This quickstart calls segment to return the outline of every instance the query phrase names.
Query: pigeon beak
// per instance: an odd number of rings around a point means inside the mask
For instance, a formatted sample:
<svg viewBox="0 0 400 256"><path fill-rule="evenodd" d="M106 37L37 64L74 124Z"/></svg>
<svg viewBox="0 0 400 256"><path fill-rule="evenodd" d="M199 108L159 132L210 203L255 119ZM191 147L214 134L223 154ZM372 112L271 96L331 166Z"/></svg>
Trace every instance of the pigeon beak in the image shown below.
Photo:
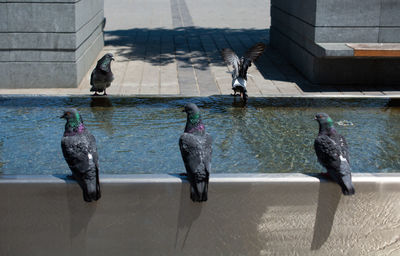
<svg viewBox="0 0 400 256"><path fill-rule="evenodd" d="M111 60L114 61L115 60L112 56Z"/></svg>
<svg viewBox="0 0 400 256"><path fill-rule="evenodd" d="M182 111L182 112L186 112L184 108Z"/></svg>
<svg viewBox="0 0 400 256"><path fill-rule="evenodd" d="M60 119L65 118L66 118L65 112L63 115L59 117Z"/></svg>

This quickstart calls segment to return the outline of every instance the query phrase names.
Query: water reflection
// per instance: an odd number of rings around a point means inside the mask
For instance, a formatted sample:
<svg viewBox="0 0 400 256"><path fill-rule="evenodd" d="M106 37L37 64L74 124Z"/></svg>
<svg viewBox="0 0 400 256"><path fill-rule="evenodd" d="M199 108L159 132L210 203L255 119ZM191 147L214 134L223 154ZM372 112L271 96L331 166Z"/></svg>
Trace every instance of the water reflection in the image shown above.
<svg viewBox="0 0 400 256"><path fill-rule="evenodd" d="M113 115L115 110L111 101L108 97L99 96L97 97L91 97L90 106L90 108L95 120L95 122L99 128L103 129L109 135L113 135L115 130L114 131L113 122Z"/></svg>

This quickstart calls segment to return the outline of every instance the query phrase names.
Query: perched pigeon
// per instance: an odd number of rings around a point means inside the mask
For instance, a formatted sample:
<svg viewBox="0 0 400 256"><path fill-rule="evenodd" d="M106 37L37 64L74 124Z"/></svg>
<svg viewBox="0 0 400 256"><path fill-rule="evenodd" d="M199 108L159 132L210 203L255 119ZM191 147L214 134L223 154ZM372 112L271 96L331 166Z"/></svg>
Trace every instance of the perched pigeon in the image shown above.
<svg viewBox="0 0 400 256"><path fill-rule="evenodd" d="M197 202L207 201L209 174L211 170L212 142L212 138L209 134L205 132L205 127L202 122L198 107L194 104L190 103L185 105L183 112L187 112L187 121L184 133L180 136L179 143L181 154L183 159L187 174L186 174L190 184L191 197L192 201Z"/></svg>
<svg viewBox="0 0 400 256"><path fill-rule="evenodd" d="M111 53L107 53L98 61L96 66L94 70L93 70L91 74L90 85L92 86L90 90L95 92L93 96L98 96L97 92L102 92L104 91L103 95L107 95L106 90L111 84L111 83L114 79L113 72L112 74L111 67L111 61L114 60L113 56Z"/></svg>
<svg viewBox="0 0 400 256"><path fill-rule="evenodd" d="M344 195L353 195L355 192L352 180L349 159L348 146L345 138L336 131L333 125L333 121L326 113L318 113L315 117L319 124L319 132L314 144L315 151L318 158L319 163L325 167L330 177L341 186Z"/></svg>
<svg viewBox="0 0 400 256"><path fill-rule="evenodd" d="M83 197L86 202L90 202L94 200L98 200L101 196L100 190L98 156L95 138L84 125L81 117L76 109L66 109L61 117L66 119L65 131L61 141L61 145L64 157L68 165L72 172L72 176L79 184L83 191Z"/></svg>
<svg viewBox="0 0 400 256"><path fill-rule="evenodd" d="M247 90L246 86L247 82L247 73L248 69L251 65L251 62L256 60L263 52L265 48L265 44L260 42L248 49L244 56L239 59L235 52L228 48L222 49L222 55L225 61L233 67L232 78L232 88L234 92L234 96L238 95L235 93L239 92L241 97L245 101L247 101Z"/></svg>

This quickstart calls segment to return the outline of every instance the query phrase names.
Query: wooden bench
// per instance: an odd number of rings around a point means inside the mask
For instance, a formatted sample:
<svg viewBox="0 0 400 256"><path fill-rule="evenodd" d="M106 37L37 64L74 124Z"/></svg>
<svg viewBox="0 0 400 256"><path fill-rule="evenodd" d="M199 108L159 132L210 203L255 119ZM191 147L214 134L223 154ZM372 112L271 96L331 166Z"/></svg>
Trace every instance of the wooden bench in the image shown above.
<svg viewBox="0 0 400 256"><path fill-rule="evenodd" d="M352 55L359 57L400 57L400 43L347 43L346 45L354 50L354 54Z"/></svg>

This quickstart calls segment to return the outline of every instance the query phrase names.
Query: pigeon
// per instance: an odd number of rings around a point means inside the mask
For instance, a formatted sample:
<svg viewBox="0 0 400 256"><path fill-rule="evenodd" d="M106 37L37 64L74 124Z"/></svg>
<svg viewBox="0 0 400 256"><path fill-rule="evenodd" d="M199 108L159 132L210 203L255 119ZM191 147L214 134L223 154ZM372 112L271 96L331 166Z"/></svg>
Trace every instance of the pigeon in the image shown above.
<svg viewBox="0 0 400 256"><path fill-rule="evenodd" d="M205 127L200 116L200 111L196 105L191 103L185 105L183 112L187 112L187 120L184 132L180 137L179 142L180 149L186 170L186 174L190 184L190 197L193 202L200 202L207 201L208 197L208 190L209 174L211 170L212 144L212 138L209 134L205 132Z"/></svg>
<svg viewBox="0 0 400 256"><path fill-rule="evenodd" d="M319 124L319 132L314 144L315 151L318 158L319 163L327 169L329 177L339 184L344 195L354 195L355 190L353 185L349 160L348 146L344 137L337 132L333 125L333 121L326 113L318 113L315 117Z"/></svg>
<svg viewBox="0 0 400 256"><path fill-rule="evenodd" d="M61 143L62 152L67 163L72 172L72 178L76 180L80 186L83 192L83 197L86 202L96 201L101 197L99 177L99 171L98 156L95 138L84 125L80 115L76 109L66 109L60 118L66 119L65 129Z"/></svg>
<svg viewBox="0 0 400 256"><path fill-rule="evenodd" d="M225 61L226 62L233 67L232 76L232 89L234 92L233 96L236 96L239 91L241 98L245 101L247 101L247 90L246 86L247 82L247 73L248 69L251 65L251 62L255 61L263 52L267 46L263 43L259 42L247 50L244 56L239 59L233 50L226 48L222 49L222 55Z"/></svg>
<svg viewBox="0 0 400 256"><path fill-rule="evenodd" d="M94 70L92 71L91 76L90 83L91 87L90 91L94 91L93 97L94 96L98 96L97 92L102 92L104 91L103 95L107 95L106 90L111 84L111 83L114 79L113 72L112 74L111 67L111 61L114 60L113 56L111 53L107 53L98 61L96 66Z"/></svg>

